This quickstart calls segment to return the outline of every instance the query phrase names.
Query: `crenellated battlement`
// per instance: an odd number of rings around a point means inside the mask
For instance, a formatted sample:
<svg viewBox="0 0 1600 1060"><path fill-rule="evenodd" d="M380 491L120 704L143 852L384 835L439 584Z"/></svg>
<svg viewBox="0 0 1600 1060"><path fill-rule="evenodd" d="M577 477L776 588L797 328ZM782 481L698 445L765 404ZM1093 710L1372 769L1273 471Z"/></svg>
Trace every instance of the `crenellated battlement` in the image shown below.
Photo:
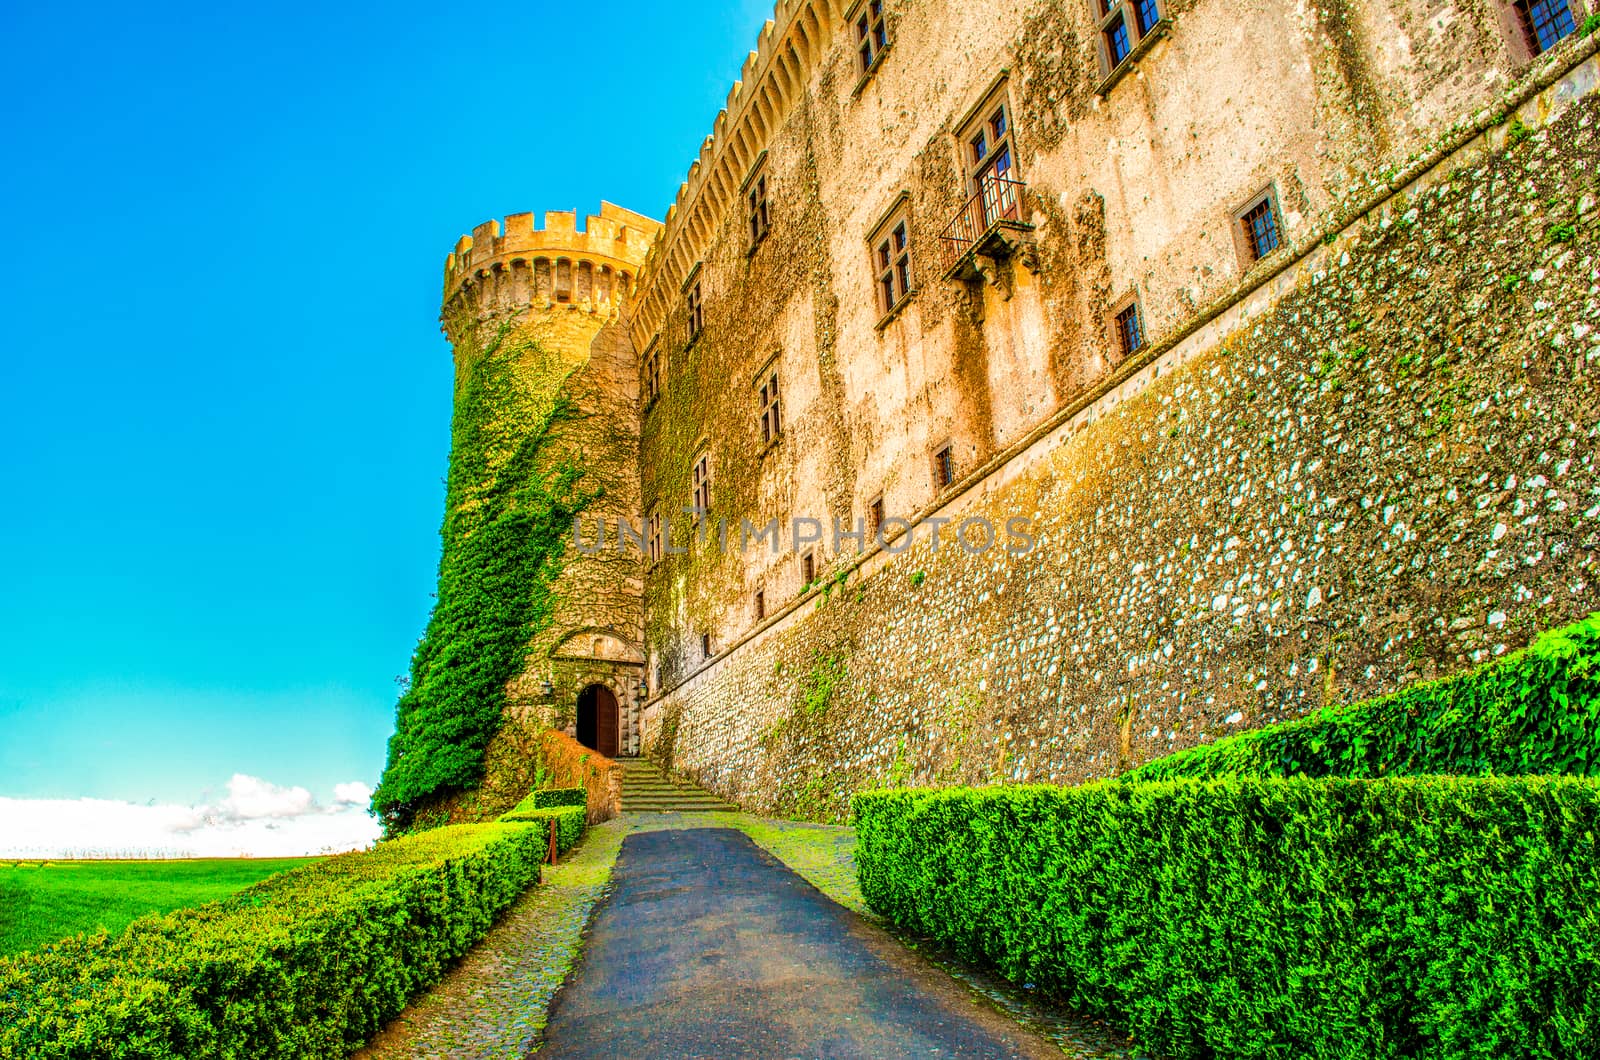
<svg viewBox="0 0 1600 1060"><path fill-rule="evenodd" d="M479 318L507 308L563 304L616 312L635 286L638 272L662 226L652 218L603 201L599 213L586 216L583 230L579 230L575 211L547 211L540 226L531 212L508 215L503 223L493 219L478 225L470 236L462 236L445 261L443 301L446 312L457 302L466 302Z"/></svg>

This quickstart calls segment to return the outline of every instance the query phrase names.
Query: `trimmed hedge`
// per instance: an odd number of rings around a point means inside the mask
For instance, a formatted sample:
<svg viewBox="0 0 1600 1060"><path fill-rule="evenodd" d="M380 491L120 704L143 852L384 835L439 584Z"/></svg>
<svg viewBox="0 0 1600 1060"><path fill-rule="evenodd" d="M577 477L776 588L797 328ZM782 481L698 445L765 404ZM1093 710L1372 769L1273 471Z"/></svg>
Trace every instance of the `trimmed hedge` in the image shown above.
<svg viewBox="0 0 1600 1060"><path fill-rule="evenodd" d="M577 843L583 836L586 826L586 812L583 806L532 807L528 806L531 796L516 808L499 818L502 823L531 823L543 825L538 831L547 839L549 826L545 822L554 819L557 823L557 836L558 852L564 853Z"/></svg>
<svg viewBox="0 0 1600 1060"><path fill-rule="evenodd" d="M1368 777L1437 774L1555 774L1600 775L1600 613L1583 621L1539 636L1531 646L1477 670L1448 679L1419 684L1387 696L1344 707L1329 708L1302 719L1241 734L1155 760L1121 777L1125 782L1241 775L1259 776Z"/></svg>
<svg viewBox="0 0 1600 1060"><path fill-rule="evenodd" d="M370 852L343 855L282 874L218 902L136 921L121 935L84 935L0 961L0 1057L195 1060L199 1058L317 1058L347 1055L401 1011L409 998L439 979L449 964L485 935L498 915L539 878L546 833L537 828L493 824L444 828L378 845Z"/></svg>
<svg viewBox="0 0 1600 1060"><path fill-rule="evenodd" d="M1600 1056L1600 782L1570 778L1425 778L1369 781L1235 778L1218 781L862 793L855 798L860 886L870 907L892 922L1084 1010L1114 1018L1160 1054L1177 1058L1568 1058Z"/></svg>
<svg viewBox="0 0 1600 1060"><path fill-rule="evenodd" d="M533 802L533 808L551 808L569 806L587 807L587 791L581 787L547 789L534 791L530 797Z"/></svg>

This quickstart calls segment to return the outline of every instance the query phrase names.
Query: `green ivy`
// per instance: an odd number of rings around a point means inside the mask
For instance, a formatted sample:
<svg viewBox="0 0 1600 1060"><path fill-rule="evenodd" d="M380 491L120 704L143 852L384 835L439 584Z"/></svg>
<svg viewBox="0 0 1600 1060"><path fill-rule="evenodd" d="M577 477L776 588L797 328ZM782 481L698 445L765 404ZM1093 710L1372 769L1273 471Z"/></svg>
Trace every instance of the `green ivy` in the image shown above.
<svg viewBox="0 0 1600 1060"><path fill-rule="evenodd" d="M531 638L551 620L552 588L561 571L573 520L598 494L583 487L584 471L553 445L553 431L577 415L560 373L547 370L555 362L528 337L506 326L478 353L468 350L455 408L436 604L412 660L409 684L398 703L396 730L389 743L388 763L372 802L392 832L408 828L425 803L474 787L482 779L484 751L503 723L507 684L523 671ZM529 364L546 371L547 393L537 392L525 382Z"/></svg>
<svg viewBox="0 0 1600 1060"><path fill-rule="evenodd" d="M1600 617L1599 613L1568 627L1542 634L1527 648L1474 671L1438 681L1418 684L1390 695L1347 706L1328 708L1305 718L1241 734L1159 759L1124 775L1124 781L1147 781L1182 777L1261 776L1364 777L1433 774L1553 774L1600 775Z"/></svg>

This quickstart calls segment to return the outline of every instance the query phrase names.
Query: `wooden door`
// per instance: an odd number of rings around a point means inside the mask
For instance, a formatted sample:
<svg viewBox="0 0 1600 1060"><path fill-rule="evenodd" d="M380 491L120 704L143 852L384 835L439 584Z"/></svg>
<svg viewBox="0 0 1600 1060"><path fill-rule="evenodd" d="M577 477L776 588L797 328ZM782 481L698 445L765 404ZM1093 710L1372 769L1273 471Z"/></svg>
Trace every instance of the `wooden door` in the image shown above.
<svg viewBox="0 0 1600 1060"><path fill-rule="evenodd" d="M600 686L595 689L595 748L601 755L611 758L617 757L619 753L619 714L617 701L610 689Z"/></svg>

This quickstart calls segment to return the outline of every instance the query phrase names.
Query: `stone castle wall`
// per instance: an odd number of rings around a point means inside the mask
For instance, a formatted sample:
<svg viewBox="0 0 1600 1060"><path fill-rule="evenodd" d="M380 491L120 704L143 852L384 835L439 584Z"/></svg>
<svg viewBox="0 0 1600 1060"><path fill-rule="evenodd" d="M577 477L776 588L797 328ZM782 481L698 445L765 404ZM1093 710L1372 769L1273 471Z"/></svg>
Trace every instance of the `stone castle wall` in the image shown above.
<svg viewBox="0 0 1600 1060"><path fill-rule="evenodd" d="M1596 607L1595 550L1600 547L1600 389L1600 274L1595 251L1599 107L1593 58L1349 229L1297 250L1298 262L1197 330L1158 344L1153 364L1083 392L1082 407L971 480L936 513L959 519L1028 517L1037 544L1024 555L929 548L925 533L904 553L830 557L843 579L777 619L751 623L717 657L673 672L644 715L649 750L749 808L828 818L844 814L851 791L883 782L1073 781L1109 775L1175 749L1482 663ZM740 561L703 552L647 582L647 622L680 621L693 610L694 580L711 571L706 595L744 596L714 575ZM857 448L830 454L859 472ZM763 488L790 499L801 491L791 484ZM823 293L813 285L799 297L812 306ZM1526 135L1562 107L1554 125Z"/></svg>

